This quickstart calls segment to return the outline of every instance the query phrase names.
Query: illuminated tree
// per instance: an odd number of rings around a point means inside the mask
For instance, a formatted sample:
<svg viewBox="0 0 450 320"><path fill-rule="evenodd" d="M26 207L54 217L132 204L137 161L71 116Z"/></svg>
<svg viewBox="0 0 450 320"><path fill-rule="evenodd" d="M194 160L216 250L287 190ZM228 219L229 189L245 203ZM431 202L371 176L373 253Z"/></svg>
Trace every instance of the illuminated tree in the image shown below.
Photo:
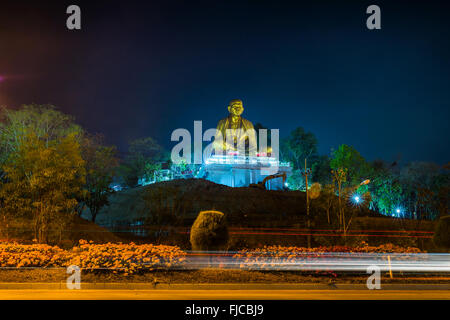
<svg viewBox="0 0 450 320"><path fill-rule="evenodd" d="M81 156L80 146L74 133L68 134L65 138L48 140L46 136L41 138L33 132L27 132L23 137L19 137L21 142L15 152L11 153L3 166L7 178L0 191L0 196L3 200L5 210L16 216L20 215L32 218L34 223L35 238L42 243L48 242L51 229L58 229L60 237L63 229L70 223L72 215L75 211L77 199L83 192L83 186L85 182L85 163Z"/></svg>
<svg viewBox="0 0 450 320"><path fill-rule="evenodd" d="M7 185L0 186L3 194L8 194L7 198L0 198L0 214L3 221L10 221L9 217L16 217L12 222L16 223L18 218L27 216L32 205L31 196L25 196L27 188L27 180L19 181L14 181L15 189L11 189L11 173L8 177L4 170L6 165L11 169L11 159L19 157L19 150L22 156L25 149L25 143L29 144L29 132L33 133L34 139L37 139L47 148L54 146L55 142L59 143L65 138L71 135L76 142L79 142L82 134L81 127L75 124L72 117L61 112L51 105L39 105L33 104L23 106L17 110L9 109L5 107L0 108L0 180Z"/></svg>
<svg viewBox="0 0 450 320"><path fill-rule="evenodd" d="M371 209L375 210L386 215L398 215L396 211L398 208L404 204L404 200L402 196L403 191L402 186L399 181L398 175L394 173L392 169L393 165L388 165L381 161L376 161L372 163L372 172L370 176L371 183L369 188L366 186L361 189L365 190L369 189L372 196Z"/></svg>
<svg viewBox="0 0 450 320"><path fill-rule="evenodd" d="M23 139L25 138L27 132L32 132L48 146L51 141L57 140L72 133L76 139L81 138L82 129L79 125L75 124L72 116L64 114L51 105L39 105L34 104L22 106L19 110L8 109L3 106L0 110L0 165L6 161L11 153L18 151Z"/></svg>
<svg viewBox="0 0 450 320"><path fill-rule="evenodd" d="M336 187L337 194L338 198L338 213L337 211L339 230L346 232L345 212L345 208L342 203L345 195L344 190L343 184L347 181L347 169L345 168L338 168L334 170L332 170L333 182L333 183Z"/></svg>
<svg viewBox="0 0 450 320"><path fill-rule="evenodd" d="M301 170L299 169L294 169L291 175L288 177L287 182L290 190L305 190L305 179L303 174Z"/></svg>
<svg viewBox="0 0 450 320"><path fill-rule="evenodd" d="M333 184L326 184L322 189L320 197L320 201L318 201L318 205L320 208L325 210L327 217L327 222L328 224L332 224L332 220L330 215L332 207L336 197L335 192L335 185Z"/></svg>
<svg viewBox="0 0 450 320"><path fill-rule="evenodd" d="M330 162L330 166L333 170L337 170L340 168L346 169L347 172L346 185L350 185L348 186L359 184L362 180L367 179L367 177L370 173L370 166L360 154L357 150L350 146L343 144L337 149L332 152L332 157Z"/></svg>

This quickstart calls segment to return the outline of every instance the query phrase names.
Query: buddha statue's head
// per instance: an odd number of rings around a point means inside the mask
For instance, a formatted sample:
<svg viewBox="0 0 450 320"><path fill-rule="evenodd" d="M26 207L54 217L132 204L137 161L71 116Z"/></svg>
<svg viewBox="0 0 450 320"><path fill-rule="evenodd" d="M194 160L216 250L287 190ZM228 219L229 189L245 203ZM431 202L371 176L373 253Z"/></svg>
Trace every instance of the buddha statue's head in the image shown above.
<svg viewBox="0 0 450 320"><path fill-rule="evenodd" d="M233 116L240 116L243 112L244 111L243 104L242 100L238 99L234 99L230 101L228 108L229 113Z"/></svg>

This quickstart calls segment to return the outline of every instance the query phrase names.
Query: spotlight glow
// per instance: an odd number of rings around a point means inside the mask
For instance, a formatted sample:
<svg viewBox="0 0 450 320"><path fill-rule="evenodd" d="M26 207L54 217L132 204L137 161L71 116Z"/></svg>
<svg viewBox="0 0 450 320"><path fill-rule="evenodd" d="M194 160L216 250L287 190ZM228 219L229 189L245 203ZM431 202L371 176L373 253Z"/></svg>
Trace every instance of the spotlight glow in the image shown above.
<svg viewBox="0 0 450 320"><path fill-rule="evenodd" d="M358 195L354 195L352 198L353 202L356 204L360 204L362 202L362 198Z"/></svg>

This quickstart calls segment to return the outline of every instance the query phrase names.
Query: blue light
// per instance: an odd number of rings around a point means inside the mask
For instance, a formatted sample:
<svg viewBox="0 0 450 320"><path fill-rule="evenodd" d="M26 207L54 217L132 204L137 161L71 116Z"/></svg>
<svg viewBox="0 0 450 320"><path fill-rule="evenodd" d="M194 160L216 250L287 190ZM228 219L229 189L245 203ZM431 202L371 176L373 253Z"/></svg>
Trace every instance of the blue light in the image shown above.
<svg viewBox="0 0 450 320"><path fill-rule="evenodd" d="M353 198L352 197L354 203L359 204L363 201L362 200L360 196L358 195L354 195Z"/></svg>

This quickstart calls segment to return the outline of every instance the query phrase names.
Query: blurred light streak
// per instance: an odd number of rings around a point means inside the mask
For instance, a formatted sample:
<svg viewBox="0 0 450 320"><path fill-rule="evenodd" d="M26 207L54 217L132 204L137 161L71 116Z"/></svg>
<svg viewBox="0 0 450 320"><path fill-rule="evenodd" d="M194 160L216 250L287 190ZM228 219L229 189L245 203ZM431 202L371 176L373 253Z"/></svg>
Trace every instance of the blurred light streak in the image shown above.
<svg viewBox="0 0 450 320"><path fill-rule="evenodd" d="M263 254L256 252L251 252L245 253L253 256L243 257L235 257L231 252L204 252L192 251L188 253L183 269L194 269L212 267L230 269L257 270L313 271L337 271L360 272L366 273L368 267L374 265L379 267L381 271L389 271L389 269L396 272L432 272L437 273L450 272L450 254L420 253L355 253L333 252L319 253L315 252L309 253L289 253L283 252L283 256L269 257L267 251ZM390 266L387 258L390 257Z"/></svg>
<svg viewBox="0 0 450 320"><path fill-rule="evenodd" d="M285 233L263 232L229 232L229 234L240 235L268 235L291 236L303 236L310 235L321 236L338 237L342 236L349 237L359 237L357 236L366 237L392 237L413 238L432 238L432 236L410 235L390 235L384 234L380 235L372 234L345 234L341 233L337 234L332 234L310 233ZM180 234L188 234L191 232L177 232Z"/></svg>
<svg viewBox="0 0 450 320"><path fill-rule="evenodd" d="M348 230L347 233L354 232L373 232L388 233L392 232L393 233L429 233L433 234L434 232L433 231L407 230ZM230 228L230 230L270 230L289 231L309 231L309 229L284 228ZM329 229L310 229L311 231L332 232L336 231L337 230Z"/></svg>

